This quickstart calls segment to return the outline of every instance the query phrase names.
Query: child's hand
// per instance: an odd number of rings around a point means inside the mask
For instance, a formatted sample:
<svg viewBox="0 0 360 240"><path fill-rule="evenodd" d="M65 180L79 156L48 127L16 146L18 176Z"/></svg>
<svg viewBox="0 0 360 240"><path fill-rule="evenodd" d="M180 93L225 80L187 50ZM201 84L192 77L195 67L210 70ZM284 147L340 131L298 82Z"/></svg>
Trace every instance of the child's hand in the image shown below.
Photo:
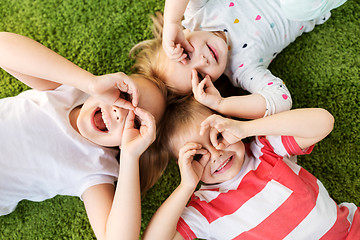
<svg viewBox="0 0 360 240"><path fill-rule="evenodd" d="M179 151L179 155L178 164L180 169L181 177L181 184L195 189L202 176L204 169L210 158L210 154L207 150L203 149L201 145L197 143L186 143ZM199 157L199 159L196 158Z"/></svg>
<svg viewBox="0 0 360 240"><path fill-rule="evenodd" d="M209 76L207 75L199 82L197 71L194 68L192 71L192 89L195 99L202 104L210 108L218 111L220 106L223 99L218 91L213 84Z"/></svg>
<svg viewBox="0 0 360 240"><path fill-rule="evenodd" d="M164 50L166 54L169 58L171 60L180 61L178 62L186 63L186 59L187 55L184 51L184 50L188 53L193 51L193 47L190 44L186 39L183 31L181 26L179 24L173 23L169 23L164 25L163 34L163 39L162 43Z"/></svg>
<svg viewBox="0 0 360 240"><path fill-rule="evenodd" d="M219 115L213 114L206 119L201 123L200 130L200 135L203 135L208 128L210 131L210 140L213 146L218 149L223 149L229 145L240 141L247 136L246 129L243 122L223 117Z"/></svg>
<svg viewBox="0 0 360 240"><path fill-rule="evenodd" d="M138 157L152 144L155 139L156 135L156 126L154 117L148 112L138 107L134 111L130 110L125 121L124 131L122 136L122 140L120 148L121 148L122 154L132 155L132 157Z"/></svg>
<svg viewBox="0 0 360 240"><path fill-rule="evenodd" d="M96 76L93 84L89 86L91 92L93 96L98 98L110 105L115 105L122 108L134 110L138 103L138 91L134 83L131 78L122 72L107 74L106 75Z"/></svg>

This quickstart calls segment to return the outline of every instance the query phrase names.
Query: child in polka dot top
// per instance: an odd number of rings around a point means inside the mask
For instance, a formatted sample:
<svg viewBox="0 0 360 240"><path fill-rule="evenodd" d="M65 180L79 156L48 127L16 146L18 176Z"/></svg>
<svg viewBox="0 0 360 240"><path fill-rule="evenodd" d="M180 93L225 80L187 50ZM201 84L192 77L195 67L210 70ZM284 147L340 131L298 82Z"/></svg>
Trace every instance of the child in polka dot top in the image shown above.
<svg viewBox="0 0 360 240"><path fill-rule="evenodd" d="M245 1L233 0L222 1L214 0L167 0L165 4L163 32L161 43L163 47L158 49L159 54L153 54L155 57L157 76L164 81L170 89L178 93L185 94L193 92L196 99L203 104L222 114L246 118L256 118L270 115L290 109L292 104L291 96L283 81L271 73L268 69L269 64L281 51L303 33L312 31L315 25L324 23L330 16L330 10L342 5L346 0L313 0L309 1L281 0L249 0ZM247 90L250 95L223 98L213 84L224 72L229 78L233 85ZM139 53L137 67L144 71L144 67L139 66L144 55ZM145 44L141 45L143 52L147 52ZM242 108L234 108L235 104ZM184 15L184 21L180 21Z"/></svg>

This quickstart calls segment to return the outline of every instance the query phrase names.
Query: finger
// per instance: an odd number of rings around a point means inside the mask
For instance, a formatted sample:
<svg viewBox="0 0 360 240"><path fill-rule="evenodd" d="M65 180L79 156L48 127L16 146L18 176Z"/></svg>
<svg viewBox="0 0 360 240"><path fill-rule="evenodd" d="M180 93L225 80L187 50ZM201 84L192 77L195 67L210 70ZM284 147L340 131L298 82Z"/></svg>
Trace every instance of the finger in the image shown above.
<svg viewBox="0 0 360 240"><path fill-rule="evenodd" d="M206 88L214 87L214 85L209 75L206 75L204 79L205 80L205 84Z"/></svg>
<svg viewBox="0 0 360 240"><path fill-rule="evenodd" d="M219 145L218 136L219 132L216 128L212 127L210 129L210 141L215 148Z"/></svg>
<svg viewBox="0 0 360 240"><path fill-rule="evenodd" d="M192 90L195 95L197 93L197 89L199 84L199 79L197 75L197 71L194 69L192 69Z"/></svg>
<svg viewBox="0 0 360 240"><path fill-rule="evenodd" d="M182 43L182 47L188 52L193 52L194 50L193 46L185 39L184 40Z"/></svg>
<svg viewBox="0 0 360 240"><path fill-rule="evenodd" d="M125 122L124 128L126 129L130 129L134 128L134 123L135 115L134 111L129 111L126 117Z"/></svg>
<svg viewBox="0 0 360 240"><path fill-rule="evenodd" d="M137 107L134 112L139 117L141 125L140 128L140 132L142 135L145 134L145 130L144 127L146 127L146 129L148 132L148 134L153 134L155 137L156 127L155 119L152 114L141 108Z"/></svg>
<svg viewBox="0 0 360 240"><path fill-rule="evenodd" d="M134 110L135 109L133 105L133 104L128 101L124 100L126 99L119 98L115 101L114 105L118 107L130 110Z"/></svg>
<svg viewBox="0 0 360 240"><path fill-rule="evenodd" d="M217 114L214 114L210 116L205 119L200 125L200 135L203 135L207 129L211 127L213 123L216 119Z"/></svg>
<svg viewBox="0 0 360 240"><path fill-rule="evenodd" d="M199 84L197 90L198 88L198 94L200 95L205 94L206 86L207 79L205 78L202 80L201 80Z"/></svg>
<svg viewBox="0 0 360 240"><path fill-rule="evenodd" d="M222 142L219 142L217 147L215 148L218 150L223 150L228 146L230 145L229 142L228 143L224 137L221 141Z"/></svg>

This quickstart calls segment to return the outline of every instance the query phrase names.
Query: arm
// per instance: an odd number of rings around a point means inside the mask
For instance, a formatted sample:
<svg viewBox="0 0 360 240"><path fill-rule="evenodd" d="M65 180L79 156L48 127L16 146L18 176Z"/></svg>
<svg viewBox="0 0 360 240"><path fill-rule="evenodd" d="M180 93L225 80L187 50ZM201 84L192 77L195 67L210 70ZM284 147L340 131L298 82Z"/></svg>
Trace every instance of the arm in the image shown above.
<svg viewBox="0 0 360 240"><path fill-rule="evenodd" d="M173 239L183 239L179 233L176 230L177 223L187 203L201 178L204 168L210 158L210 154L199 144L195 143L188 143L179 150L179 162L178 160L181 176L181 183L170 196L161 206L154 215L151 220L144 234L144 239L147 240L156 239L160 240L162 239L166 240ZM193 160L195 154L202 154L202 157L199 161Z"/></svg>
<svg viewBox="0 0 360 240"><path fill-rule="evenodd" d="M220 148L224 145L234 143L242 139L250 136L269 135L273 135L294 136L294 137L300 148L304 149L316 143L326 137L333 130L334 119L332 115L326 110L318 108L310 108L306 109L297 109L279 113L267 117L245 122L224 118L214 114L202 122L200 135L202 134L206 128L211 128L211 140L214 146ZM222 134L224 138L218 142L217 137L218 132Z"/></svg>
<svg viewBox="0 0 360 240"><path fill-rule="evenodd" d="M192 72L192 90L194 94L195 99L204 105L224 115L229 116L248 119L254 119L263 117L265 113L266 109L266 100L262 95L258 94L253 94L241 96L233 96L225 98L222 97L208 76L199 82L198 74L195 69Z"/></svg>
<svg viewBox="0 0 360 240"><path fill-rule="evenodd" d="M130 111L126 120L122 141L118 182L116 189L114 194L112 185L105 184L92 187L85 191L83 198L87 213L95 234L98 239L139 239L141 222L141 198L140 189L139 160L140 156L154 140L156 131L155 120L151 114L146 112L142 109L136 108L135 113L139 116L141 123L140 129L135 129L134 123L135 115L133 111Z"/></svg>
<svg viewBox="0 0 360 240"><path fill-rule="evenodd" d="M52 90L63 84L69 85L79 89L95 97L99 97L105 102L132 109L131 104L120 98L120 90L133 95L133 103L135 107L137 103L137 92L129 77L122 73L116 73L99 76L95 76L91 73L83 69L41 44L27 37L12 33L6 32L0 32L0 66L15 77L27 85L38 90Z"/></svg>
<svg viewBox="0 0 360 240"><path fill-rule="evenodd" d="M163 40L163 46L164 50L168 57L172 60L180 61L184 61L187 55L183 52L185 48L186 52L192 52L193 48L188 42L185 38L183 31L183 27L181 25L181 21L187 5L189 2L189 0L168 0L165 2L164 13Z"/></svg>

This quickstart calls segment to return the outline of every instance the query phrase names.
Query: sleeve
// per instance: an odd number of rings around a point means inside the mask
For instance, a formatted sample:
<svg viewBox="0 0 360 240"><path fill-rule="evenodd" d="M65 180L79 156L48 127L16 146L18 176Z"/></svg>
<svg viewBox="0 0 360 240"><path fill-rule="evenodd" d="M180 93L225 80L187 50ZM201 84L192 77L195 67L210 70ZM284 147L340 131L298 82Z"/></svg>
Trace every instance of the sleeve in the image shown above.
<svg viewBox="0 0 360 240"><path fill-rule="evenodd" d="M265 68L260 66L255 68L250 69L250 68L244 71L235 72L233 77L234 81L234 85L236 85L253 94L260 94L265 98L266 102L266 111L264 117L277 113L285 111L290 110L292 106L292 101L290 93L283 81L279 78L274 76L269 70Z"/></svg>
<svg viewBox="0 0 360 240"><path fill-rule="evenodd" d="M291 20L300 21L305 21L315 19L322 16L326 14L331 10L336 8L340 6L346 2L346 0L300 0L302 1L296 0L280 0L281 8L287 18Z"/></svg>
<svg viewBox="0 0 360 240"><path fill-rule="evenodd" d="M293 136L268 136L266 137L271 146L274 148L274 152L278 155L283 157L287 156L288 157L297 155L301 155L310 154L315 146L313 145L310 147L305 149L301 149Z"/></svg>
<svg viewBox="0 0 360 240"><path fill-rule="evenodd" d="M192 18L201 8L205 6L205 4L210 0L190 0L186 8L184 15L185 19Z"/></svg>
<svg viewBox="0 0 360 240"><path fill-rule="evenodd" d="M177 226L177 230L182 236L185 240L196 239L194 238L208 239L209 237L209 224L206 219L196 208L189 206L184 209L184 210L178 222Z"/></svg>
<svg viewBox="0 0 360 240"><path fill-rule="evenodd" d="M95 174L86 178L79 188L79 193L78 195L82 201L82 195L85 191L87 189L90 187L101 184L110 184L115 185L116 178L112 176L100 174Z"/></svg>

